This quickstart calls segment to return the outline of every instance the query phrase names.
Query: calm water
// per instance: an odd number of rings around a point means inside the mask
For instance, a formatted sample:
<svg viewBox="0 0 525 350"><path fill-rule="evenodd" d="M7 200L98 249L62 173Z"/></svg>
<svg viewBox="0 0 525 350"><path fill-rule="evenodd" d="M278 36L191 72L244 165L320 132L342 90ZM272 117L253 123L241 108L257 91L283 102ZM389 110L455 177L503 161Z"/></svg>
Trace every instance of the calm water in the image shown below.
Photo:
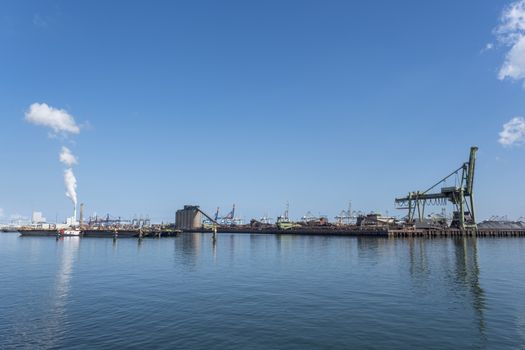
<svg viewBox="0 0 525 350"><path fill-rule="evenodd" d="M208 234L182 235L176 238L148 239L139 244L136 239L85 239L24 238L12 233L2 233L0 237L0 348L115 348L270 349L423 348L427 349L460 348L525 349L525 239L369 239L322 237L222 234L214 246Z"/></svg>

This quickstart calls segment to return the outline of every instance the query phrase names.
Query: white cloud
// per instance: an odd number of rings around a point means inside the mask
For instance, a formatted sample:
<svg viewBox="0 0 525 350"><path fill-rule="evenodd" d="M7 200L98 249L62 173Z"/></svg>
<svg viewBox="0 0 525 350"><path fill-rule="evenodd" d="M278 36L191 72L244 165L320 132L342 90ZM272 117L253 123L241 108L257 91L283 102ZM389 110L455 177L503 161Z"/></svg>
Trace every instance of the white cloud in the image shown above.
<svg viewBox="0 0 525 350"><path fill-rule="evenodd" d="M513 2L504 9L500 19L500 25L495 29L495 33L500 43L510 48L505 57L505 60L498 73L498 78L501 80L508 78L512 80L525 80L525 0L518 0Z"/></svg>
<svg viewBox="0 0 525 350"><path fill-rule="evenodd" d="M508 5L503 11L500 19L501 23L497 29L497 33L503 38L513 42L518 32L525 32L525 0L516 0Z"/></svg>
<svg viewBox="0 0 525 350"><path fill-rule="evenodd" d="M5 215L5 213L3 208L0 208L0 218L3 218Z"/></svg>
<svg viewBox="0 0 525 350"><path fill-rule="evenodd" d="M481 51L482 53L486 51L492 50L494 48L494 44L492 43L487 43L483 49Z"/></svg>
<svg viewBox="0 0 525 350"><path fill-rule="evenodd" d="M503 125L503 130L499 134L499 138L498 142L504 146L507 147L524 143L525 139L525 121L523 117L514 117L508 122Z"/></svg>
<svg viewBox="0 0 525 350"><path fill-rule="evenodd" d="M25 120L33 124L47 127L53 130L55 134L61 133L65 135L70 134L77 134L80 132L80 128L76 123L73 116L62 109L57 109L47 105L46 103L33 103L25 114Z"/></svg>
<svg viewBox="0 0 525 350"><path fill-rule="evenodd" d="M77 159L71 152L67 147L62 147L62 150L59 156L60 161L69 167L71 167L73 165L78 163L78 161Z"/></svg>
<svg viewBox="0 0 525 350"><path fill-rule="evenodd" d="M522 36L517 43L515 43L507 54L504 62L499 71L498 76L499 79L502 80L506 78L510 78L514 80L520 80L525 79L525 36Z"/></svg>

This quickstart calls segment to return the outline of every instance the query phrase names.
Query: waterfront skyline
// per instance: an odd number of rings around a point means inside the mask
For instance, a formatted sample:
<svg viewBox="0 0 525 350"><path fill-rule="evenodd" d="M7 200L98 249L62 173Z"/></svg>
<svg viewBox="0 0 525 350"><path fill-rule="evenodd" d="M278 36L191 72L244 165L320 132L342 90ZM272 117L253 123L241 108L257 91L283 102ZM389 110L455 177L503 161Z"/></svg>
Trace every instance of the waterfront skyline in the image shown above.
<svg viewBox="0 0 525 350"><path fill-rule="evenodd" d="M480 220L492 215L525 216L523 176L525 169L523 140L525 107L523 36L523 18L506 16L509 5L524 10L524 1L418 3L414 1L398 3L298 2L226 2L174 3L27 1L7 1L0 19L0 42L4 50L0 67L0 112L5 146L2 156L0 220L37 210L49 218L63 218L71 214L71 203L64 195L63 169L58 156L64 146L77 157L78 201L86 203L86 212L127 217L149 214L156 221L173 219L174 212L185 204L197 204L209 212L219 206L225 214L235 202L239 213L246 218L279 215L289 201L292 217L297 218L309 211L334 217L352 201L354 210L388 212L392 215L404 214L394 210L393 199L410 191L425 189L467 160L470 145L480 147L475 187ZM25 119L32 103L43 103L72 115L80 132L71 137L29 124Z"/></svg>

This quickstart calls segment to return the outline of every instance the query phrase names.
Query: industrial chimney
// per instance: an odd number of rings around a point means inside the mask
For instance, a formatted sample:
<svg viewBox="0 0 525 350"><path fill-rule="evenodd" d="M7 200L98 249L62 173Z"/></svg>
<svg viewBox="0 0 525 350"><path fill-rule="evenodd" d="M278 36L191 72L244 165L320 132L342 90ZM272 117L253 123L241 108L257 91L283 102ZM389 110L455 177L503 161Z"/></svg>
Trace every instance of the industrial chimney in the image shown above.
<svg viewBox="0 0 525 350"><path fill-rule="evenodd" d="M74 208L72 220L71 226L75 226L76 225L77 211L76 206L75 204Z"/></svg>
<svg viewBox="0 0 525 350"><path fill-rule="evenodd" d="M79 225L81 229L83 225L84 208L84 204L82 202L80 205L80 212Z"/></svg>

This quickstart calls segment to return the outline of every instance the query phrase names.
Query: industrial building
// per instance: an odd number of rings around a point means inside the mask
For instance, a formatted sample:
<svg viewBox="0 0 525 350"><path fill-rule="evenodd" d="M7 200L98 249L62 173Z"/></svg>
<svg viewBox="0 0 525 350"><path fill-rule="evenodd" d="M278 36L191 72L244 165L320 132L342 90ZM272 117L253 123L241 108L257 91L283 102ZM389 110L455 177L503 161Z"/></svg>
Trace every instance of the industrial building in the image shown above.
<svg viewBox="0 0 525 350"><path fill-rule="evenodd" d="M192 205L185 205L183 209L176 211L176 229L183 230L198 230L202 228L202 212L198 206Z"/></svg>

